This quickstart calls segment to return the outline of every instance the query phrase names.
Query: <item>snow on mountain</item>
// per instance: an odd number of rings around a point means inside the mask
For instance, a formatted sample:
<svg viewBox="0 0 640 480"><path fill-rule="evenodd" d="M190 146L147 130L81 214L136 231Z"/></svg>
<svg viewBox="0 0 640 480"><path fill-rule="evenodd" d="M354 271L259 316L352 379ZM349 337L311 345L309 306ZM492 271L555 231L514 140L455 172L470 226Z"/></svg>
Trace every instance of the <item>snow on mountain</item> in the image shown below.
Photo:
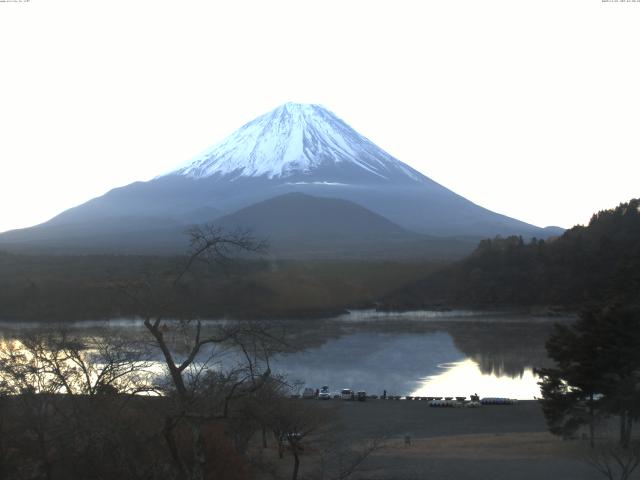
<svg viewBox="0 0 640 480"><path fill-rule="evenodd" d="M253 205L268 205L268 209L250 210L265 213L260 222L275 221L284 231L308 228L274 208L295 204L301 197L286 197L287 194L302 194L327 200L310 204L334 205L333 209L342 210L344 203L330 203L337 199L352 203L388 220L405 230L432 236L492 237L496 235L519 235L545 238L555 233L482 208L397 160L350 127L335 115L319 105L288 103L248 123L203 155L168 174L159 176L148 182L137 182L111 190L104 195L61 213L42 225L0 235L0 244L61 246L92 244L118 244L125 251L127 245L161 249L184 241L182 232L187 225L221 220ZM282 204L267 201L282 196L288 200ZM292 224L285 227L285 221L277 222L277 218L286 219ZM174 236L161 234L173 228ZM405 248L396 244L390 250ZM367 231L362 221L359 230ZM337 239L340 232L330 234Z"/></svg>
<svg viewBox="0 0 640 480"><path fill-rule="evenodd" d="M322 167L346 165L357 167L383 180L387 180L400 174L414 181L420 181L422 175L394 158L357 132L334 114L320 105L287 103L263 115L248 123L202 155L172 173L194 178L217 176L285 178L295 174L309 174Z"/></svg>

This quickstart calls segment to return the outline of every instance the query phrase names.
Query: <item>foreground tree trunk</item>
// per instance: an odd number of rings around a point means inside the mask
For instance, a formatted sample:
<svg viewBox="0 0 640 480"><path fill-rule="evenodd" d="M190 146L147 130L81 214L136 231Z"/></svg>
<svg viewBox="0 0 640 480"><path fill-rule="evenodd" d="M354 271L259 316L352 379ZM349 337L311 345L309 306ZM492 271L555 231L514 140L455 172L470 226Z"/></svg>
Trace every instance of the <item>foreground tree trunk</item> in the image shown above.
<svg viewBox="0 0 640 480"><path fill-rule="evenodd" d="M589 436L590 448L594 448L594 433L595 425L594 427L595 419L594 399L594 395L595 394L591 393L589 399L589 413L590 417L589 430Z"/></svg>
<svg viewBox="0 0 640 480"><path fill-rule="evenodd" d="M633 416L629 410L623 410L620 415L620 443L621 447L625 449L629 448L631 440L632 427L633 423Z"/></svg>
<svg viewBox="0 0 640 480"><path fill-rule="evenodd" d="M190 477L191 480L204 480L204 474L206 462L205 441L202 432L202 423L196 420L190 420L193 439L193 466Z"/></svg>
<svg viewBox="0 0 640 480"><path fill-rule="evenodd" d="M295 439L294 439L289 438L289 442L294 459L294 467L292 473L292 480L297 480L300 462L298 449L297 444Z"/></svg>

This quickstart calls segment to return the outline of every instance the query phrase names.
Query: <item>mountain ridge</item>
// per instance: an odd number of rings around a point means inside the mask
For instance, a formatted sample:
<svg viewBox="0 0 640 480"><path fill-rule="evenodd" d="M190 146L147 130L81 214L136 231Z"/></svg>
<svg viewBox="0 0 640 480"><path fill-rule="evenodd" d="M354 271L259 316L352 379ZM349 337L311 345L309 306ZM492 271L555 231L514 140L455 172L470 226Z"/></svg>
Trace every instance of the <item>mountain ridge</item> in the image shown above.
<svg viewBox="0 0 640 480"><path fill-rule="evenodd" d="M169 173L145 182L136 182L110 191L83 204L65 211L45 223L29 228L0 234L0 246L10 243L42 243L53 229L58 231L58 241L64 243L64 236L77 239L92 230L117 237L134 233L142 239L146 234L150 249L157 240L151 232L162 228L163 222L184 227L213 220L274 197L296 192L318 197L339 199L352 202L407 230L424 235L444 237L488 237L514 235L543 238L560 234L559 229L543 229L486 209L473 203L398 160L355 131L335 115L319 105L285 104L249 122L201 156Z"/></svg>
<svg viewBox="0 0 640 480"><path fill-rule="evenodd" d="M249 228L257 234L267 234L291 238L312 236L317 237L362 237L374 235L378 238L387 237L399 237L405 235L416 235L383 217L347 200L331 198L314 197L300 192L291 192L259 202L217 219L216 224L229 228Z"/></svg>
<svg viewBox="0 0 640 480"><path fill-rule="evenodd" d="M368 260L395 260L418 259L451 260L461 258L472 250L480 238L435 238L406 230L383 217L347 200L311 196L303 193L294 192L268 199L215 219L215 226L229 232L244 232L269 244L268 255L279 259ZM68 225L50 225L40 233L41 237L21 242L19 231L5 239L0 246L16 252L71 254L110 254L123 253L128 255L151 254L169 254L187 251L189 244L188 227L177 222L166 223L154 217L139 221L135 230L117 231L118 224L124 220L117 218L111 218L97 225L67 231Z"/></svg>

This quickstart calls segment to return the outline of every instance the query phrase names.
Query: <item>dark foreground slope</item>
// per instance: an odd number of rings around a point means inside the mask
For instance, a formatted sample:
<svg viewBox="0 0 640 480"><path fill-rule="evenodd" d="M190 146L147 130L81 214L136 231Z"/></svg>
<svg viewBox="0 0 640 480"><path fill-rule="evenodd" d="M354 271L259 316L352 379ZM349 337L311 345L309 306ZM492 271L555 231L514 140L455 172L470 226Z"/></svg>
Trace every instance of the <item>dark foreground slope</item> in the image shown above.
<svg viewBox="0 0 640 480"><path fill-rule="evenodd" d="M640 200L634 199L615 208L594 214L588 226L575 226L553 241L534 240L528 243L519 237L500 238L482 241L476 250L465 260L430 275L418 282L407 286L388 297L385 303L386 308L411 309L435 304L488 306L503 305L561 305L573 307L604 300L636 303L640 301Z"/></svg>

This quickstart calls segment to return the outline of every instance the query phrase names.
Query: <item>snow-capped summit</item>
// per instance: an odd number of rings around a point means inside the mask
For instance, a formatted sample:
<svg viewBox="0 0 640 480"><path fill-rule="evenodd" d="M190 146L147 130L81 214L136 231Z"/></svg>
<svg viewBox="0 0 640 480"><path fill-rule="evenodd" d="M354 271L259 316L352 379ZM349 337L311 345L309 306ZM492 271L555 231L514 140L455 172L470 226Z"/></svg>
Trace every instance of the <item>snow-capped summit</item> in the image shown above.
<svg viewBox="0 0 640 480"><path fill-rule="evenodd" d="M184 243L184 229L190 225L218 221L227 226L231 220L246 222L236 226L267 232L275 238L293 238L292 233L308 235L310 252L327 247L332 252L362 247L366 252L383 237L390 241L384 248L394 255L409 248L411 235L486 237L498 235L519 235L543 238L556 233L489 211L451 191L388 154L322 106L288 103L251 121L201 156L166 175L114 189L103 195L62 213L44 224L32 228L0 235L0 245L38 245L65 248L76 245L121 245L123 251L173 248ZM360 244L344 243L353 232L358 232Z"/></svg>
<svg viewBox="0 0 640 480"><path fill-rule="evenodd" d="M338 170L356 167L368 176L376 176L378 181L396 179L399 175L414 181L420 181L422 175L394 158L357 132L334 114L320 105L310 104L286 103L246 124L202 155L171 173L196 178L202 178L214 176L285 178L297 175L312 176L315 171L322 169L322 181L336 181L343 177Z"/></svg>

